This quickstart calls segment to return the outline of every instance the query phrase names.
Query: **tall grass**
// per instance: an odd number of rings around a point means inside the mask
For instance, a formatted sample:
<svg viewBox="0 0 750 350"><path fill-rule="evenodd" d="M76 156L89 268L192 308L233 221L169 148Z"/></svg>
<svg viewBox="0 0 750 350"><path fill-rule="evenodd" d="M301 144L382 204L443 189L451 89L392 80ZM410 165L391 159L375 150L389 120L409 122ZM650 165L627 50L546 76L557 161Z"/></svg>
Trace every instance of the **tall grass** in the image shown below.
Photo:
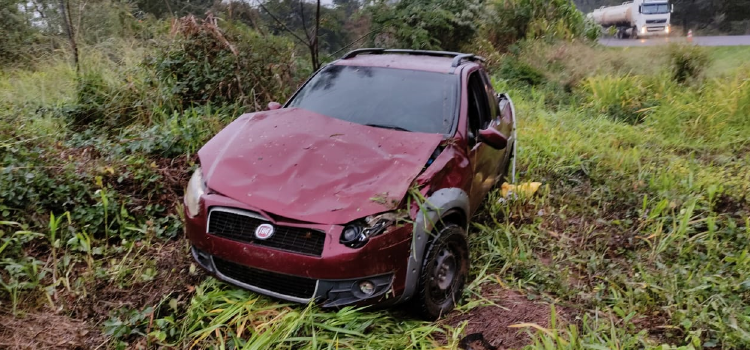
<svg viewBox="0 0 750 350"><path fill-rule="evenodd" d="M489 286L519 290L530 298L549 301L569 316L564 320L553 319L548 329L526 322L517 326L534 334L530 349L657 349L715 347L740 350L750 347L750 281L750 194L750 157L747 151L750 132L750 70L717 73L709 66L705 77L683 85L673 80L667 58L645 48L644 62L621 59L635 51L559 45L529 45L516 58L538 72L540 81L532 87L496 73L496 90L510 92L519 114L519 175L522 181L540 181L545 184L535 197L500 203L498 193L492 193L471 227L472 282L457 313L500 302L480 293ZM102 288L124 298L145 287L163 294L95 317L90 321L106 335L111 348L143 345L149 347L258 349L410 349L457 348L466 324L454 326L418 321L400 310L322 310L316 306L286 304L197 275L195 264L191 268L185 243L171 240L181 229L173 203L180 200L172 182L188 171L197 148L244 110L236 106L204 106L173 110L168 103L152 103L129 124L112 133L68 128L69 120L54 110L76 99L77 83L65 61L54 61L33 71L4 71L0 77L2 104L0 131L0 239L0 302L19 315L48 307L72 315L77 304L103 297ZM113 97L131 88L138 97L148 97L147 74L137 68L144 51L122 44L127 54L114 62L109 55L93 53L83 58ZM184 291L156 288L171 284L189 284ZM173 168L158 166L178 159Z"/></svg>

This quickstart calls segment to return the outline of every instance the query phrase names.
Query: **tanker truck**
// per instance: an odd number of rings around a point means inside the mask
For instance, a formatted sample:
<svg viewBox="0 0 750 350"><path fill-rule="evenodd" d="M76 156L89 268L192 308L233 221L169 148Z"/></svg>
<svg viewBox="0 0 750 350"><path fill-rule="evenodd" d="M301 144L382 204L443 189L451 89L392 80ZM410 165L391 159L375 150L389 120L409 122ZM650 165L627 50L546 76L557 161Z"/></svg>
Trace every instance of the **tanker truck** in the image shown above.
<svg viewBox="0 0 750 350"><path fill-rule="evenodd" d="M675 8L665 0L636 0L631 2L626 2L618 6L602 7L589 14L588 17L598 24L605 28L616 28L615 36L620 39L660 36L668 36L671 30L670 16Z"/></svg>

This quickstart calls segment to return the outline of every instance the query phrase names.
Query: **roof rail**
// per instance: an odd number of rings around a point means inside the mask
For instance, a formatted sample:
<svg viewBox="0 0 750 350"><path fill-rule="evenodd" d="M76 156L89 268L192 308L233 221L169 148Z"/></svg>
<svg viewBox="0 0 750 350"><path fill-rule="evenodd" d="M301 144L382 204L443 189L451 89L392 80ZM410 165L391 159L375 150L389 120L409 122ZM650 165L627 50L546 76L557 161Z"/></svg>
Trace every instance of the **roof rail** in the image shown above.
<svg viewBox="0 0 750 350"><path fill-rule="evenodd" d="M452 67L458 67L463 60L478 61L484 62L485 60L483 57L472 54L465 54L456 52L440 51L419 50L397 49L369 48L364 48L351 51L343 56L342 59L348 59L353 58L361 54L397 54L418 55L438 57L444 57L453 58Z"/></svg>

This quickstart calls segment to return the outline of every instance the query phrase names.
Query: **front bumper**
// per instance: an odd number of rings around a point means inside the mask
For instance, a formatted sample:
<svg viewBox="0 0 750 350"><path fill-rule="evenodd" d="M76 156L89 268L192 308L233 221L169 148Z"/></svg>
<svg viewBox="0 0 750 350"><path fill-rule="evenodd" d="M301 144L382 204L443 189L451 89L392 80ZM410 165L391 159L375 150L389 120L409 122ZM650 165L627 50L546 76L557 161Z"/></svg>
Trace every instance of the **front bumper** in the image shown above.
<svg viewBox="0 0 750 350"><path fill-rule="evenodd" d="M645 27L639 31L638 36L643 38L650 37L667 36L670 34L671 28L662 24L660 25L654 25Z"/></svg>
<svg viewBox="0 0 750 350"><path fill-rule="evenodd" d="M192 245L192 255L201 266L219 279L258 293L299 303L315 302L325 307L336 307L348 305L359 306L395 302L403 292L411 242L411 226L395 227L383 234L373 238L363 248L353 249L338 243L343 226L308 224L276 221L259 210L219 195L213 194L202 197L204 203L200 214L192 219L186 215L186 234ZM262 215L268 223L278 226L300 228L325 232L325 239L321 256L313 256L225 238L207 232L208 211L216 208L230 208ZM359 290L359 282L368 281L374 285L374 292L368 296Z"/></svg>

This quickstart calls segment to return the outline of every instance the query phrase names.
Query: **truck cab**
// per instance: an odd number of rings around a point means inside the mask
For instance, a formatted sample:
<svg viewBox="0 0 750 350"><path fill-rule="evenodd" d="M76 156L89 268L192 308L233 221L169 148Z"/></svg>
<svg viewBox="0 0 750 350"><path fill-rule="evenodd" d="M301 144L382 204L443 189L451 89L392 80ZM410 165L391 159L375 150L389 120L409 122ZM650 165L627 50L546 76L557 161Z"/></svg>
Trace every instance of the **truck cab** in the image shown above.
<svg viewBox="0 0 750 350"><path fill-rule="evenodd" d="M673 6L666 1L660 0L644 0L635 2L638 3L638 15L635 16L636 37L664 36L669 35L671 28L671 14L673 10Z"/></svg>

